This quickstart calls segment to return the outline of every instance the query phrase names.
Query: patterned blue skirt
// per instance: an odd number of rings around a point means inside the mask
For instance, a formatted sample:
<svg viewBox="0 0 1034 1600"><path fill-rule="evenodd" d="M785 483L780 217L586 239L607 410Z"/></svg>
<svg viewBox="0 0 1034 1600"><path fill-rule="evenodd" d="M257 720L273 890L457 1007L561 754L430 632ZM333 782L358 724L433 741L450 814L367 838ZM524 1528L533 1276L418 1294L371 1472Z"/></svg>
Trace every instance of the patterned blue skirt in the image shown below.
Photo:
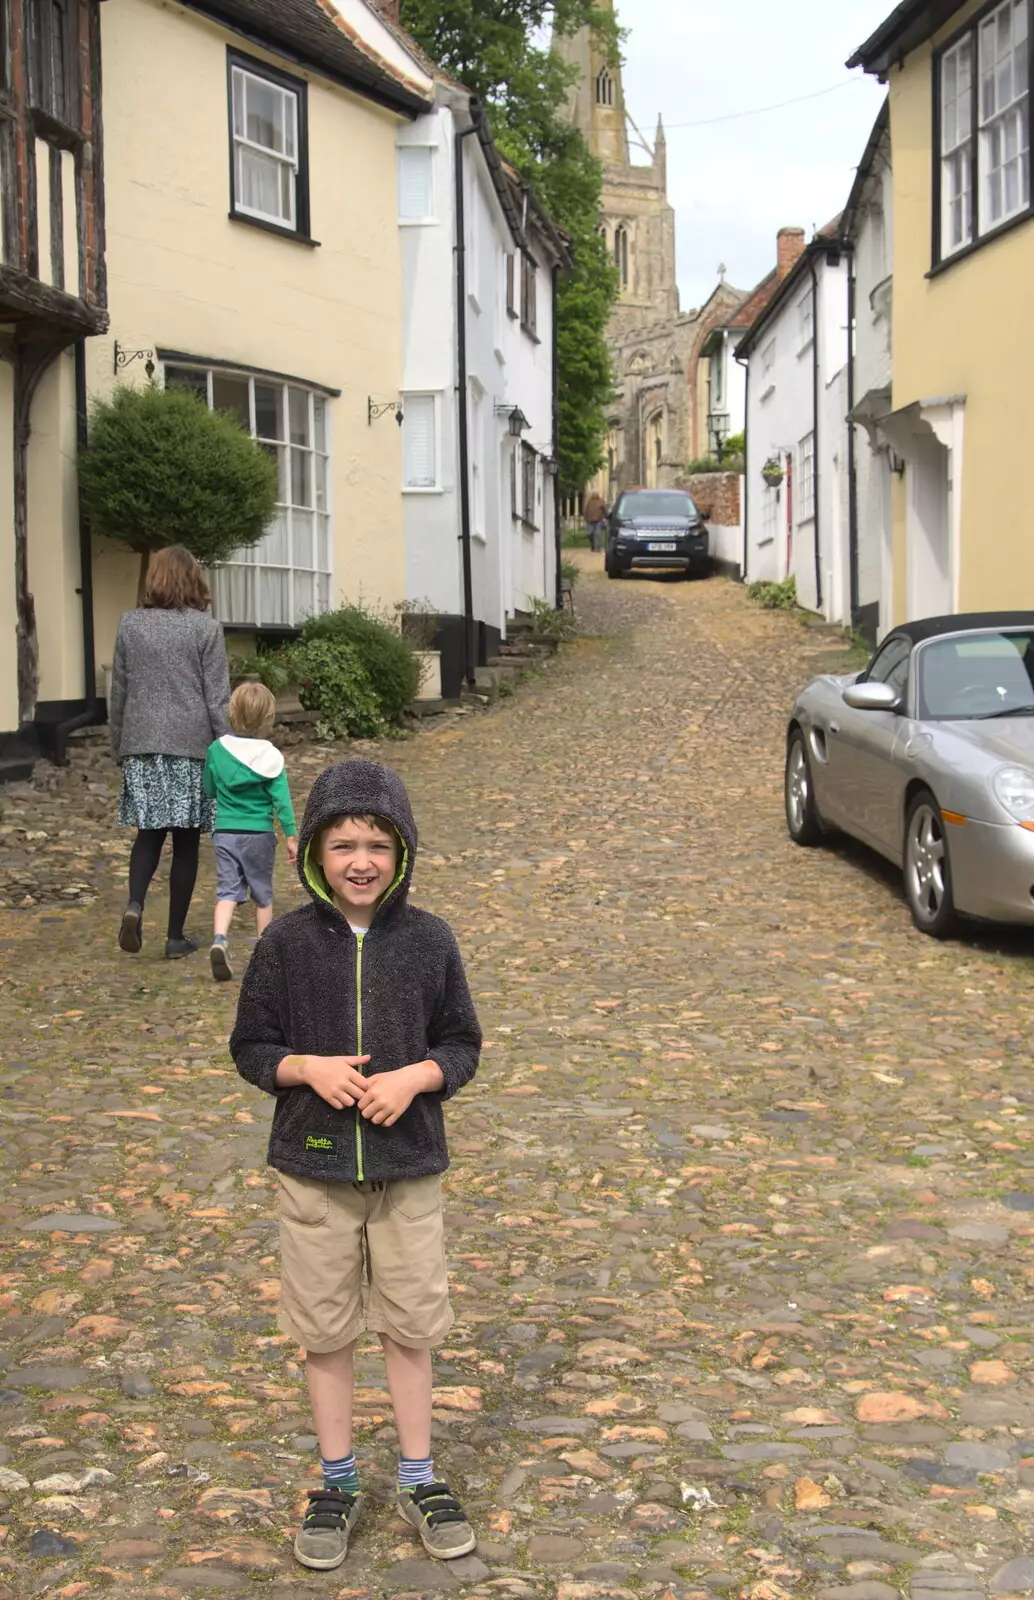
<svg viewBox="0 0 1034 1600"><path fill-rule="evenodd" d="M118 805L118 821L120 825L144 829L198 828L211 833L215 821L216 801L205 796L203 789L203 760L157 754L127 756L122 763L122 785Z"/></svg>

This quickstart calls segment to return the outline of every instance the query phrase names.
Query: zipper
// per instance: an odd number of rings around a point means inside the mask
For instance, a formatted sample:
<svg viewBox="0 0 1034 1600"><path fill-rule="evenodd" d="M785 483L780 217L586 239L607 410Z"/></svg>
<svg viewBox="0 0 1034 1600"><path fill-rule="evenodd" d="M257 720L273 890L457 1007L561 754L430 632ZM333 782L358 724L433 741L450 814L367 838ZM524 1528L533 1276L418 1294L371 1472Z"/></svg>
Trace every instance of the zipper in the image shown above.
<svg viewBox="0 0 1034 1600"><path fill-rule="evenodd" d="M365 932L357 932L355 936L357 945L356 964L357 1037L357 1055L363 1055L362 973L362 958ZM357 1181L362 1182L364 1178L362 1132L362 1114L356 1106L355 1140L356 1144ZM357 1069L362 1075L363 1071L361 1066Z"/></svg>

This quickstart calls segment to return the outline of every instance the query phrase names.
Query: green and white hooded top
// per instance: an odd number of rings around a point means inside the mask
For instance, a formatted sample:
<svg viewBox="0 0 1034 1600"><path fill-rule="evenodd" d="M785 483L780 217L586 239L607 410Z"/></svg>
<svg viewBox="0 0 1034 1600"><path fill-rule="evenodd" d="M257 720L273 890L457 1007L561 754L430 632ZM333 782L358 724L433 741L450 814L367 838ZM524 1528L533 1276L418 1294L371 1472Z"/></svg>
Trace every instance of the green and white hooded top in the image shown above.
<svg viewBox="0 0 1034 1600"><path fill-rule="evenodd" d="M204 767L204 790L206 795L217 800L215 831L232 832L272 832L278 819L286 837L294 837L297 832L283 756L269 740L226 734L209 746Z"/></svg>

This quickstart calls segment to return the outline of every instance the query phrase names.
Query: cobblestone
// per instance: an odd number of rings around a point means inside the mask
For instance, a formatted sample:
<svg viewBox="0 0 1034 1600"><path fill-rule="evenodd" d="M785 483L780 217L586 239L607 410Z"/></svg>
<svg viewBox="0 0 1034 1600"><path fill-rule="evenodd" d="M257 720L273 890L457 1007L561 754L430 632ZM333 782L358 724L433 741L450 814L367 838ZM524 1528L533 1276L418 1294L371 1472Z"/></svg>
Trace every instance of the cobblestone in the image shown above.
<svg viewBox="0 0 1034 1600"><path fill-rule="evenodd" d="M303 1574L289 1553L296 1517L318 1470L297 1350L278 1334L275 1193L263 1160L268 1108L237 1079L226 1052L235 988L211 984L205 963L159 960L160 888L139 959L121 957L113 945L130 837L113 827L116 771L96 744L77 750L72 768L0 795L0 1013L6 1065L0 1081L0 1600L50 1593L148 1600L259 1590L272 1600L442 1593L576 1600L639 1596L886 1600L889 1595L1017 1596L1034 1587L1034 1345L1029 933L983 929L943 946L913 932L892 870L849 844L801 853L787 842L781 814L782 736L794 689L839 652L826 636L751 607L733 584L606 583L595 570L576 593L585 636L485 715L438 719L410 743L382 747L409 782L423 835L415 894L457 925L487 1033L482 1073L450 1110L449 1234L458 1323L439 1359L434 1448L484 1539L458 1571L430 1564L390 1507L394 1438L381 1361L371 1342L358 1355L358 1445L370 1506L339 1573ZM333 751L302 744L288 751L296 802ZM193 926L203 932L212 872L207 862ZM279 909L302 893L281 861Z"/></svg>

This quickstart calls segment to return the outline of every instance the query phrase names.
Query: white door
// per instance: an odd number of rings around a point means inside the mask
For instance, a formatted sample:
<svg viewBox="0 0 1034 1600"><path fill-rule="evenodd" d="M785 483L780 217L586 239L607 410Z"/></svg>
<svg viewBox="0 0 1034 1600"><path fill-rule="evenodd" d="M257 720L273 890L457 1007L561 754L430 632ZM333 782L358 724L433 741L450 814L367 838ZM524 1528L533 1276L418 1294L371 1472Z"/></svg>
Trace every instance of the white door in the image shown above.
<svg viewBox="0 0 1034 1600"><path fill-rule="evenodd" d="M948 450L932 439L917 440L908 463L908 614L910 619L949 614L954 610L951 539L952 513L950 489L950 458Z"/></svg>

